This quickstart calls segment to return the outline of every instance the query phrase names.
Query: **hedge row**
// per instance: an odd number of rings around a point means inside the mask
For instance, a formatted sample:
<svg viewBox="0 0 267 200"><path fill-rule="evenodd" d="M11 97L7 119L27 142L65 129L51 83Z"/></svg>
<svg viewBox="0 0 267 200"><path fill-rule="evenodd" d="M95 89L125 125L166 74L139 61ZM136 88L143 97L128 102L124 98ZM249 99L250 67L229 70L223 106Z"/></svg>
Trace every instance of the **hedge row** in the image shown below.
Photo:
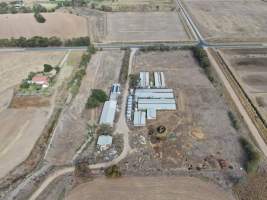
<svg viewBox="0 0 267 200"><path fill-rule="evenodd" d="M50 37L50 38L38 36L33 36L35 37L29 38L21 37L17 39L13 38L9 39L0 39L0 47L36 47L63 46L88 46L90 45L90 41L89 37L82 37L69 39L64 41L57 37Z"/></svg>

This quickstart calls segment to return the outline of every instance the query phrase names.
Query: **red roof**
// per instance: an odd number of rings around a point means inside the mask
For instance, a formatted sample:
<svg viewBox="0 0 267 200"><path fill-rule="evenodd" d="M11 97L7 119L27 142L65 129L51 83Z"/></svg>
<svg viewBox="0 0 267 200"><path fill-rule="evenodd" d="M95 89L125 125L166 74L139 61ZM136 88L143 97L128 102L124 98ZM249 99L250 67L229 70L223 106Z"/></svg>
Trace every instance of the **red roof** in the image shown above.
<svg viewBox="0 0 267 200"><path fill-rule="evenodd" d="M47 84L48 84L48 77L44 76L36 75L38 76L34 76L32 79L32 82L36 83Z"/></svg>

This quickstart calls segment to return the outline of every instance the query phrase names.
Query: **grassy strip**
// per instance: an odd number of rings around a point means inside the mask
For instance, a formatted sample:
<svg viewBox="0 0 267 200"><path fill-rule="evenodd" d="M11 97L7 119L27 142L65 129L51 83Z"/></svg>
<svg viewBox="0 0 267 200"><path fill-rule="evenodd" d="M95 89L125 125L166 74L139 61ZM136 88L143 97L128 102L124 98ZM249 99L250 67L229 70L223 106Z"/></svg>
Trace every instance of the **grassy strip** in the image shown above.
<svg viewBox="0 0 267 200"><path fill-rule="evenodd" d="M257 171L259 163L261 158L259 153L255 148L246 138L242 137L240 139L240 143L245 153L246 157L245 168L248 174L249 173L255 173Z"/></svg>
<svg viewBox="0 0 267 200"><path fill-rule="evenodd" d="M87 52L83 54L78 68L74 74L74 75L71 80L68 84L68 86L73 97L78 93L81 83L82 79L86 73L86 69L89 62L90 62L91 56L93 54L97 51L95 49L91 44L90 46L87 51Z"/></svg>
<svg viewBox="0 0 267 200"><path fill-rule="evenodd" d="M213 83L214 81L214 79L212 75L210 67L211 66L210 64L210 60L209 62L208 56L206 52L203 48L197 47L192 47L193 54L194 56L198 62L200 66L204 71L204 72L209 80Z"/></svg>
<svg viewBox="0 0 267 200"><path fill-rule="evenodd" d="M125 84L127 80L128 76L128 71L129 65L130 53L131 51L128 47L125 51L125 53L122 61L122 65L120 70L119 81L121 84Z"/></svg>

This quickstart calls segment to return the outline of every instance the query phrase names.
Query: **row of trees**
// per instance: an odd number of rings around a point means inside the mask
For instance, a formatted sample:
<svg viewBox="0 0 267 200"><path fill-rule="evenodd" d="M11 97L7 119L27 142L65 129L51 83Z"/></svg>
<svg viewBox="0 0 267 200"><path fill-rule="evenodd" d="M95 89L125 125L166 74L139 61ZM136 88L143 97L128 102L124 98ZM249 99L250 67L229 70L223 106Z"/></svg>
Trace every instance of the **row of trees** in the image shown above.
<svg viewBox="0 0 267 200"><path fill-rule="evenodd" d="M90 45L90 41L89 37L82 37L69 39L64 41L57 37L52 37L48 38L48 37L35 36L30 38L22 37L21 37L17 39L13 38L9 39L0 39L0 47L47 47L52 46L50 47L57 46L88 46Z"/></svg>
<svg viewBox="0 0 267 200"><path fill-rule="evenodd" d="M17 2L5 3L7 2L1 2L0 5L0 14L6 14L10 13L14 14L19 13L31 13L50 12L54 12L56 8L48 9L45 7L39 4L34 5L32 8L24 6L18 7L14 4Z"/></svg>

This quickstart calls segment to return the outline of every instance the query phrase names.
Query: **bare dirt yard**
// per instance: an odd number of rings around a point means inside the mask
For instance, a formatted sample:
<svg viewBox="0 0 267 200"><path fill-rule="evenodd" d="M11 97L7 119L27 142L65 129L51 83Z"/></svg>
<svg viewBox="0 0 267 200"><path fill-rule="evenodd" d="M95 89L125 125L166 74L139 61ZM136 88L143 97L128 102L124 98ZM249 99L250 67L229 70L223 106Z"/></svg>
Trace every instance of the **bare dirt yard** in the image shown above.
<svg viewBox="0 0 267 200"><path fill-rule="evenodd" d="M83 79L79 92L68 107L64 109L60 118L57 126L55 130L53 139L51 144L51 148L49 149L45 158L46 160L55 165L59 165L68 164L72 163L72 160L76 153L82 145L87 139L87 127L88 123L97 123L100 114L101 108L94 109L90 111L85 109L85 105L88 97L89 97L91 89L95 88L104 90L108 93L112 83L116 82L118 79L122 59L123 55L123 51L113 50L115 51L101 51L96 53L92 58L87 68L85 77Z"/></svg>
<svg viewBox="0 0 267 200"><path fill-rule="evenodd" d="M261 114L267 123L267 49L231 49L233 50L227 49L229 50L221 50L226 60L229 65L230 69L238 80L241 85Z"/></svg>
<svg viewBox="0 0 267 200"><path fill-rule="evenodd" d="M228 115L229 109L224 100L217 90L208 79L193 57L191 51L187 50L179 50L181 51L139 53L136 58L133 72L137 73L141 71L164 71L167 87L175 90L177 109L176 111L165 111L157 112L157 120L147 121L147 127L141 128L131 128L131 147L135 150L120 165L124 174L152 176L158 174L175 175L200 175L211 179L225 188L231 187L233 179L242 176L243 172L240 168L242 167L243 153L239 143L239 138L241 135L248 136L248 131L243 127L237 131L231 125ZM151 129L154 133L159 125L166 126L166 136L161 140L157 140L150 135Z"/></svg>
<svg viewBox="0 0 267 200"><path fill-rule="evenodd" d="M134 12L118 13L107 13L106 18L103 24L105 31L106 37L104 37L103 42L125 42L160 41L187 41L189 40L188 36L178 15L176 12L149 12L151 13Z"/></svg>
<svg viewBox="0 0 267 200"><path fill-rule="evenodd" d="M88 32L86 18L74 15L65 13L56 12L54 13L43 13L44 18L45 16L46 22L44 23L38 23L35 19L32 13L26 14L6 14L0 15L0 38L10 38L12 37L17 38L22 36L27 37L40 36L49 37L56 36L64 39L71 38L75 37L88 36Z"/></svg>
<svg viewBox="0 0 267 200"><path fill-rule="evenodd" d="M212 183L206 182L196 178L188 177L124 177L122 178L114 179L98 178L93 181L82 184L78 186L71 191L67 194L66 200L73 200L80 199L78 200L96 199L107 200L111 199L124 200L128 199L135 200L143 199L144 200L149 200L153 199L158 200L205 200L209 199L216 200L234 200L230 193L225 192Z"/></svg>
<svg viewBox="0 0 267 200"><path fill-rule="evenodd" d="M216 41L220 42L225 41L242 41L246 42L261 41L267 41L267 35L266 37L267 27L267 2L260 0L250 0L252 1L240 0L227 1L217 0L183 0L183 2L199 28L204 37L209 41Z"/></svg>

